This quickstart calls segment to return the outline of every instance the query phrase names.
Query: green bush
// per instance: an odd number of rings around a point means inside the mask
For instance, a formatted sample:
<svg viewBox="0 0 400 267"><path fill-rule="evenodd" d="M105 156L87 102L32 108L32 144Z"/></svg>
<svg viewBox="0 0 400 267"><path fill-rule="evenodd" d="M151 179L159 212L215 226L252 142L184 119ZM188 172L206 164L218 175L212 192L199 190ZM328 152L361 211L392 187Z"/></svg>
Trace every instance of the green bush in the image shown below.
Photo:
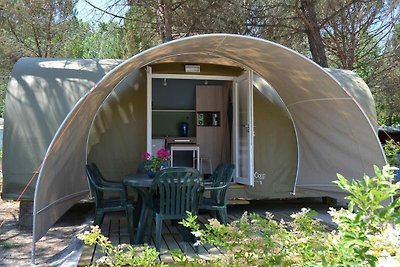
<svg viewBox="0 0 400 267"><path fill-rule="evenodd" d="M112 244L108 238L101 234L100 228L97 226L92 226L90 232L86 231L82 234L78 234L78 238L84 241L85 244L91 246L96 244L100 246L103 253L107 254L106 255L97 260L92 266L136 266L140 267L155 266L163 266L163 264L156 263L156 260L159 254L155 249L147 246L139 247L134 247L130 245L122 244L116 246L112 245Z"/></svg>
<svg viewBox="0 0 400 267"><path fill-rule="evenodd" d="M400 144L395 142L394 140L390 139L391 140L387 140L384 146L384 150L387 160L388 164L392 166L396 166L399 162L397 155L400 154Z"/></svg>
<svg viewBox="0 0 400 267"><path fill-rule="evenodd" d="M400 205L400 199L390 201L399 193L400 183L392 183L394 169L386 165L382 171L375 166L375 176L371 178L365 175L363 180L354 180L350 182L342 176L338 174L338 181L335 182L339 187L350 194L345 199L349 200L348 208L337 211L331 211L332 220L338 224L338 228L337 232L331 234L333 241L327 252L327 256L330 262L340 266L344 266L349 264L353 266L375 266L378 262L379 258L394 256L398 258L400 255L398 246L400 238L398 229L400 221L400 214L398 210Z"/></svg>
<svg viewBox="0 0 400 267"><path fill-rule="evenodd" d="M346 198L349 202L346 209L335 210L331 208L330 213L334 222L338 225L337 230L328 233L323 224L318 220L313 218L317 213L309 209L303 209L298 213L291 215L293 221L287 222L274 220L272 214L268 213L264 216L244 213L240 219L227 225L222 225L216 219L212 219L202 229L197 221L197 217L188 213L188 217L180 223L190 228L197 241L194 245L207 244L214 244L224 249L224 254L220 258L207 261L199 258L189 260L183 253L175 251L171 253L175 260L177 265L184 266L378 266L380 260L387 258L398 261L400 253L398 244L400 239L398 228L400 220L398 209L400 205L400 200L390 201L399 191L400 183L392 183L394 168L386 166L381 170L375 166L375 177L364 176L363 180L356 180L350 181L339 175L336 184L349 194ZM157 253L154 248L145 247L140 249L128 246L123 250L119 245L116 249L100 232L98 228L93 228L92 232L78 236L91 246L97 242L109 256L96 264L111 266L121 266L125 265L136 266L150 266L163 265L155 263Z"/></svg>

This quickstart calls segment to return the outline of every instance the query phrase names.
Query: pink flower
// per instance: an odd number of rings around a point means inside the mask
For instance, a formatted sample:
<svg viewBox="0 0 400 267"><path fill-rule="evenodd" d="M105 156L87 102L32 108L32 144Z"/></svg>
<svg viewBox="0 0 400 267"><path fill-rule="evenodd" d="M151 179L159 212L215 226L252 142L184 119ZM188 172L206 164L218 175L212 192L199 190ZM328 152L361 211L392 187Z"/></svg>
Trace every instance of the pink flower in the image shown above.
<svg viewBox="0 0 400 267"><path fill-rule="evenodd" d="M151 156L150 153L146 152L143 153L142 158L145 162L144 163L144 169L147 171L158 172L161 168L165 168L165 163L168 163L168 158L169 160L171 153L163 148L157 151L157 156Z"/></svg>
<svg viewBox="0 0 400 267"><path fill-rule="evenodd" d="M162 148L157 151L157 156L164 161L168 159L170 157L170 153L169 151L164 149L165 148Z"/></svg>
<svg viewBox="0 0 400 267"><path fill-rule="evenodd" d="M150 153L146 152L144 152L142 156L143 161L144 160L148 160L150 157L151 156Z"/></svg>

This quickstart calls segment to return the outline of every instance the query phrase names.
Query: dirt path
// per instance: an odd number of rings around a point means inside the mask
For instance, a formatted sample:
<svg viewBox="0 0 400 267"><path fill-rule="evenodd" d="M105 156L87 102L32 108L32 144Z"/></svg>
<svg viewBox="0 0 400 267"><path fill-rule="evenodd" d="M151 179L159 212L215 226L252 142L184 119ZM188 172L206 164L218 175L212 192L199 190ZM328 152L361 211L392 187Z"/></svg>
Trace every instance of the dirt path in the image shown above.
<svg viewBox="0 0 400 267"><path fill-rule="evenodd" d="M36 243L36 264L39 266L56 266L60 259L77 246L78 242L76 238L76 234L84 229L90 222L93 213L93 209L92 205L84 204L78 204L65 214L49 231L46 236ZM20 229L18 225L18 215L19 203L12 201L4 201L0 199L0 224L3 224L0 228L0 266L29 266L31 263L31 253L32 229Z"/></svg>

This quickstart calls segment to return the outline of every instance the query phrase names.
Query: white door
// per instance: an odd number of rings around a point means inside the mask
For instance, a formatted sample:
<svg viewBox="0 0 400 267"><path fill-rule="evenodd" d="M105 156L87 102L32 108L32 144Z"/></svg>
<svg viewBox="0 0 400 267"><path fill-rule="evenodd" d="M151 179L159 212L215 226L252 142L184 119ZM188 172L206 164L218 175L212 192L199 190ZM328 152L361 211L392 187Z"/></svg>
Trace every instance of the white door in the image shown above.
<svg viewBox="0 0 400 267"><path fill-rule="evenodd" d="M146 144L147 150L145 151L151 152L152 150L152 68L148 65L146 69L147 87L147 123L146 128L147 126ZM156 154L151 154L154 155Z"/></svg>
<svg viewBox="0 0 400 267"><path fill-rule="evenodd" d="M252 71L246 71L244 74L234 79L233 83L234 93L233 95L234 99L234 134L233 138L234 150L234 158L236 169L235 182L254 186L254 162L253 155L254 157L253 148L254 133L253 112L253 75Z"/></svg>

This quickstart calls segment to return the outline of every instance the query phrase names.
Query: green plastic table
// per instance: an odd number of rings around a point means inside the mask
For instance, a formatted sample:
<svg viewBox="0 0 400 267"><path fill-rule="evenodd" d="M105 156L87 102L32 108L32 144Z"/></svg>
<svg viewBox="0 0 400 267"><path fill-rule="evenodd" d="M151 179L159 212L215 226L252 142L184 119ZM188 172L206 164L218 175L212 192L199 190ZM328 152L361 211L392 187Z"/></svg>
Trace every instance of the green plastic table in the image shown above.
<svg viewBox="0 0 400 267"><path fill-rule="evenodd" d="M144 236L146 229L146 225L148 213L148 207L151 203L151 198L150 189L153 182L153 178L149 178L146 174L132 174L124 177L123 182L124 186L134 188L138 192L142 202L140 216L138 224L137 232L135 236L134 244L142 244Z"/></svg>

